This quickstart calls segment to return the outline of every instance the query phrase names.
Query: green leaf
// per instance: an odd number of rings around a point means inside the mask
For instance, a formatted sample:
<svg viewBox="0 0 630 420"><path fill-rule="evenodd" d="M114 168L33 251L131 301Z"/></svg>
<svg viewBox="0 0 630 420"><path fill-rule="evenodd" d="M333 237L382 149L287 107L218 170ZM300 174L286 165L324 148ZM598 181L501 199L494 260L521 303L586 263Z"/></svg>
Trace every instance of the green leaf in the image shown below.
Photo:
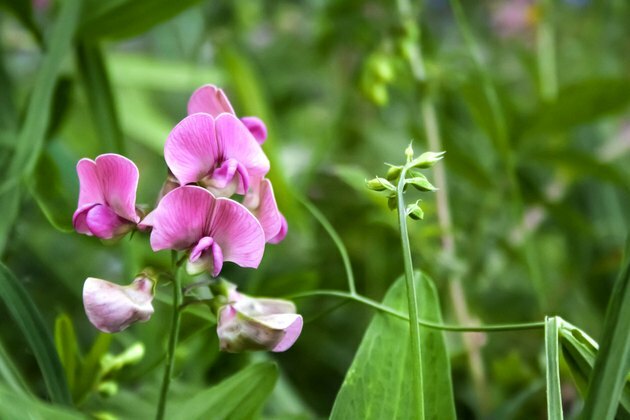
<svg viewBox="0 0 630 420"><path fill-rule="evenodd" d="M101 369L101 361L108 351L112 340L112 334L100 333L97 337L87 355L83 361L80 368L80 373L78 376L76 385L73 391L73 399L77 404L81 403L88 394L95 389L100 379Z"/></svg>
<svg viewBox="0 0 630 420"><path fill-rule="evenodd" d="M559 335L562 352L565 361L570 370L573 379L577 388L582 396L587 394L588 381L593 369L598 348L598 344L583 331L563 320L559 326ZM630 417L630 380L627 379L625 383L621 397L621 405L618 411L627 417Z"/></svg>
<svg viewBox="0 0 630 420"><path fill-rule="evenodd" d="M625 266L615 284L605 317L604 330L600 346L589 383L582 417L589 419L612 419L617 411L618 403L630 373L630 255L626 255Z"/></svg>
<svg viewBox="0 0 630 420"><path fill-rule="evenodd" d="M76 335L72 321L67 314L60 314L55 321L55 344L59 358L66 374L69 389L73 392L77 370L77 362L81 360Z"/></svg>
<svg viewBox="0 0 630 420"><path fill-rule="evenodd" d="M180 419L202 418L223 419L247 419L256 418L263 405L273 390L278 376L278 370L276 365L270 361L249 366L220 383L210 388L196 394L182 403L173 405L167 418Z"/></svg>
<svg viewBox="0 0 630 420"><path fill-rule="evenodd" d="M0 380L10 388L13 392L24 395L29 395L31 392L27 383L23 377L20 371L13 361L10 355L4 347L3 343L0 340Z"/></svg>
<svg viewBox="0 0 630 420"><path fill-rule="evenodd" d="M64 372L45 324L37 308L23 286L14 276L7 267L0 263L0 295L19 330L24 334L29 346L39 365L49 396L53 402L67 405L71 404L70 394Z"/></svg>
<svg viewBox="0 0 630 420"><path fill-rule="evenodd" d="M99 46L82 43L76 47L76 53L78 60L79 68L89 105L89 111L95 126L96 132L102 143L101 149L104 153L109 152L124 154L124 141L111 86L103 55Z"/></svg>
<svg viewBox="0 0 630 420"><path fill-rule="evenodd" d="M172 18L201 0L181 0L177 1L167 0L111 0L107 1L95 0L87 0L79 31L80 39L97 38L129 38L144 33L156 25Z"/></svg>
<svg viewBox="0 0 630 420"><path fill-rule="evenodd" d="M62 407L51 405L32 397L26 395L22 395L6 388L0 385L0 418L9 419L50 420L48 419L63 420L84 420L87 418L81 414Z"/></svg>
<svg viewBox="0 0 630 420"><path fill-rule="evenodd" d="M604 116L621 110L630 103L630 79L611 79L594 79L586 80L564 87L559 91L557 100L550 104L541 106L531 120L529 124L532 133L562 131L578 125L591 123Z"/></svg>
<svg viewBox="0 0 630 420"><path fill-rule="evenodd" d="M32 1L18 0L1 0L0 5L4 5L13 13L26 29L28 29L39 44L42 44L42 35L33 18L33 12Z"/></svg>
<svg viewBox="0 0 630 420"><path fill-rule="evenodd" d="M417 413L412 412L412 379L409 375L411 360L409 336L409 327L408 322L377 312L368 328L335 401L331 415L331 419L367 418L382 419L399 418L404 419L416 418ZM424 387L424 408L426 417L432 419L456 419L449 360L442 332L421 327L421 339L423 383L431 385ZM415 273L415 280L419 291L420 317L435 322L441 322L440 306L436 291L430 279L421 273ZM390 288L383 300L383 304L406 313L407 309L406 287L404 277L400 277Z"/></svg>
<svg viewBox="0 0 630 420"><path fill-rule="evenodd" d="M545 348L546 362L547 404L548 420L559 420L563 419L561 388L559 369L558 332L558 317L546 317L545 322Z"/></svg>

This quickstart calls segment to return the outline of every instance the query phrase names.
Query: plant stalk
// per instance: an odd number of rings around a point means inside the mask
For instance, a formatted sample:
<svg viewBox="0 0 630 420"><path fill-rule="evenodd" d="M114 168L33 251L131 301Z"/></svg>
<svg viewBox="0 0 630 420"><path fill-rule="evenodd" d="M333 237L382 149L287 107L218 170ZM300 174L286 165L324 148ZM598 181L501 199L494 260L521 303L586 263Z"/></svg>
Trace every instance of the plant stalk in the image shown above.
<svg viewBox="0 0 630 420"><path fill-rule="evenodd" d="M418 324L415 320L419 319L419 312L417 298L417 293L414 279L413 266L407 224L407 219L406 208L404 200L403 191L405 183L406 173L408 169L406 165L402 170L397 188L398 214L405 275L407 290L411 344L412 354L413 374L414 394L417 398L418 418L423 419L424 415L423 390L422 367L422 357L420 343L420 329Z"/></svg>
<svg viewBox="0 0 630 420"><path fill-rule="evenodd" d="M166 356L166 361L156 417L156 420L162 420L164 419L168 393L173 372L174 366L175 352L178 340L181 321L181 317L183 297L181 282L180 270L177 264L177 253L173 250L172 255L173 279L173 313L170 333Z"/></svg>

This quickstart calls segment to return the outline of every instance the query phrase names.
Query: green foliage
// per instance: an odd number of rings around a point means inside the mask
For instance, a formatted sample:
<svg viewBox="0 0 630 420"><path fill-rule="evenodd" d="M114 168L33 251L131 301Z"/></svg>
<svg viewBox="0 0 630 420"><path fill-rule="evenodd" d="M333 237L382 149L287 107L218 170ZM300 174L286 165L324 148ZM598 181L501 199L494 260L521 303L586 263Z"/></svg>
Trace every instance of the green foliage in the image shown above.
<svg viewBox="0 0 630 420"><path fill-rule="evenodd" d="M331 418L336 419L354 418L412 418L416 416L414 400L412 392L412 377L408 374L411 369L411 358L408 323L386 314L377 313L366 331L334 404ZM423 398L426 417L432 419L456 419L449 362L442 332L421 328L422 375L425 386ZM415 279L418 289L418 302L421 307L421 315L422 319L441 322L441 312L436 290L431 280L422 273L416 272ZM395 281L383 300L383 304L405 313L407 309L405 279L401 277Z"/></svg>
<svg viewBox="0 0 630 420"><path fill-rule="evenodd" d="M558 345L559 341L558 330L559 319L556 317L547 317L545 321L545 345L546 367L546 381L547 409L548 419L553 420L563 420L561 388L559 366L560 366Z"/></svg>

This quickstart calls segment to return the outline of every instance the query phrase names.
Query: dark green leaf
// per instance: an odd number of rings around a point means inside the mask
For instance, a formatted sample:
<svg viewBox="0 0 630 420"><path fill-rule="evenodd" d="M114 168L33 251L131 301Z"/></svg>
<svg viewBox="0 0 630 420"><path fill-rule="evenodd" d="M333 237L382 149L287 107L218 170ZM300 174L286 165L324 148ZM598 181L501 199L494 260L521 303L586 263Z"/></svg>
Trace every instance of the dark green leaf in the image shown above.
<svg viewBox="0 0 630 420"><path fill-rule="evenodd" d="M545 353L546 357L547 411L549 420L559 420L563 419L561 387L559 371L558 330L558 317L547 317L545 320Z"/></svg>
<svg viewBox="0 0 630 420"><path fill-rule="evenodd" d="M96 38L128 38L145 32L156 25L172 18L201 0L182 0L178 1L164 0L112 0L106 1L90 0L86 1L85 11L78 34L81 39Z"/></svg>
<svg viewBox="0 0 630 420"><path fill-rule="evenodd" d="M251 365L215 386L198 393L193 397L180 404L174 404L167 418L180 419L207 418L218 419L248 419L255 418L260 411L263 405L273 390L278 376L278 371L276 365L270 362L258 363L260 364Z"/></svg>
<svg viewBox="0 0 630 420"><path fill-rule="evenodd" d="M377 313L370 324L335 401L331 418L336 419L361 418L388 419L407 419L416 418L417 413L412 412L412 379L409 375L411 363L409 335L409 326L407 322L389 315ZM424 388L424 408L427 418L436 419L455 419L455 412L449 360L442 333L438 331L421 328L421 341L423 378ZM439 301L434 287L430 279L420 273L416 273L415 280L418 284L420 309L422 318L436 322L441 322ZM405 280L402 276L391 286L384 299L383 304L403 312L407 312L407 304Z"/></svg>
<svg viewBox="0 0 630 420"><path fill-rule="evenodd" d="M75 381L77 369L77 363L80 359L80 355L76 336L72 320L65 314L60 314L55 321L55 344L59 358L66 374L69 390L73 391L75 386Z"/></svg>
<svg viewBox="0 0 630 420"><path fill-rule="evenodd" d="M51 400L56 403L71 405L71 400L65 375L47 328L37 308L22 285L4 265L0 263L0 296L4 302L15 324L25 337L33 354L37 360L39 366Z"/></svg>
<svg viewBox="0 0 630 420"><path fill-rule="evenodd" d="M23 395L27 395L31 393L29 387L18 368L13 361L11 356L4 347L4 346L0 340L0 379L5 384L14 392Z"/></svg>
<svg viewBox="0 0 630 420"><path fill-rule="evenodd" d="M585 419L612 419L616 413L620 398L630 373L630 255L627 255L625 265L616 283L607 309L603 335L588 386L584 409L582 414Z"/></svg>

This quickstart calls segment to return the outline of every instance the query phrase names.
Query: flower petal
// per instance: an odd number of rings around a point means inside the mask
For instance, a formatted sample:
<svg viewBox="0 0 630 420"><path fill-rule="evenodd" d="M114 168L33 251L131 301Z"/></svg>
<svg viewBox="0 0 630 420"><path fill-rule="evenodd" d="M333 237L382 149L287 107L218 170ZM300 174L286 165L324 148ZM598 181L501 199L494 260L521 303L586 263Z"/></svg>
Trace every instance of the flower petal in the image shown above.
<svg viewBox="0 0 630 420"><path fill-rule="evenodd" d="M210 227L210 236L220 245L224 260L233 262L244 267L258 267L263 256L265 244L263 229L255 217L241 204L226 198L217 198Z"/></svg>
<svg viewBox="0 0 630 420"><path fill-rule="evenodd" d="M101 279L91 278L86 279L83 290L83 300L86 314L93 325L100 330L107 333L119 332L125 329L134 322L146 322L154 312L151 302L153 298L153 281L147 277L141 276L128 286L124 287Z"/></svg>
<svg viewBox="0 0 630 420"><path fill-rule="evenodd" d="M286 236L288 232L288 224L286 219L284 215L280 214L281 223L281 227L277 234L272 238L267 241L268 243L272 244L276 244L282 241Z"/></svg>
<svg viewBox="0 0 630 420"><path fill-rule="evenodd" d="M112 209L105 205L98 204L87 211L85 222L90 233L99 238L104 239L112 239L123 235L133 228L133 224L130 223L116 214Z"/></svg>
<svg viewBox="0 0 630 420"><path fill-rule="evenodd" d="M93 204L102 204L105 202L102 191L101 182L98 173L96 163L90 159L82 158L77 164L76 168L79 180L80 187L78 203L78 208Z"/></svg>
<svg viewBox="0 0 630 420"><path fill-rule="evenodd" d="M283 352L289 349L295 342L301 333L303 325L303 319L301 315L285 314L281 315L275 315L274 323L277 325L283 324L284 335L282 339L272 350L274 352Z"/></svg>
<svg viewBox="0 0 630 420"><path fill-rule="evenodd" d="M192 247L203 237L210 236L216 241L218 239L209 234L208 222L216 205L216 200L212 194L203 188L195 186L182 186L165 195L159 203L157 208L146 218L143 224L150 223L153 227L150 239L151 246L154 251L169 249L183 250Z"/></svg>
<svg viewBox="0 0 630 420"><path fill-rule="evenodd" d="M182 185L196 182L208 174L216 165L220 156L216 135L214 118L210 114L196 113L185 118L173 128L167 139L164 150L164 156L168 166L173 174Z"/></svg>
<svg viewBox="0 0 630 420"><path fill-rule="evenodd" d="M115 154L105 154L97 157L95 162L101 186L101 190L104 201L117 215L130 221L137 223L140 219L136 212L135 206L136 198L136 193L139 177L138 169L134 163L126 157Z"/></svg>
<svg viewBox="0 0 630 420"><path fill-rule="evenodd" d="M259 206L256 212L256 215L265 233L265 237L266 241L269 241L278 235L282 227L282 221L283 217L280 213L276 202L271 182L267 179L263 179L260 184Z"/></svg>
<svg viewBox="0 0 630 420"><path fill-rule="evenodd" d="M222 113L229 113L234 114L234 111L230 103L222 89L220 89L213 85L208 84L197 89L191 96L188 103L188 114L191 115L195 113L207 113L215 117Z"/></svg>
<svg viewBox="0 0 630 420"><path fill-rule="evenodd" d="M233 158L244 165L247 170L250 177L258 177L262 178L269 170L270 163L260 146L252 135L243 124L232 114L225 113L220 115L216 119L216 134L219 149L224 159Z"/></svg>
<svg viewBox="0 0 630 420"><path fill-rule="evenodd" d="M73 216L73 225L75 229L78 233L87 235L91 236L93 235L88 226L87 221L87 217L88 213L93 207L101 205L97 203L89 203L78 208L75 212Z"/></svg>
<svg viewBox="0 0 630 420"><path fill-rule="evenodd" d="M267 137L267 129L264 123L260 118L251 116L240 117L241 121L247 128L259 144L263 144Z"/></svg>

